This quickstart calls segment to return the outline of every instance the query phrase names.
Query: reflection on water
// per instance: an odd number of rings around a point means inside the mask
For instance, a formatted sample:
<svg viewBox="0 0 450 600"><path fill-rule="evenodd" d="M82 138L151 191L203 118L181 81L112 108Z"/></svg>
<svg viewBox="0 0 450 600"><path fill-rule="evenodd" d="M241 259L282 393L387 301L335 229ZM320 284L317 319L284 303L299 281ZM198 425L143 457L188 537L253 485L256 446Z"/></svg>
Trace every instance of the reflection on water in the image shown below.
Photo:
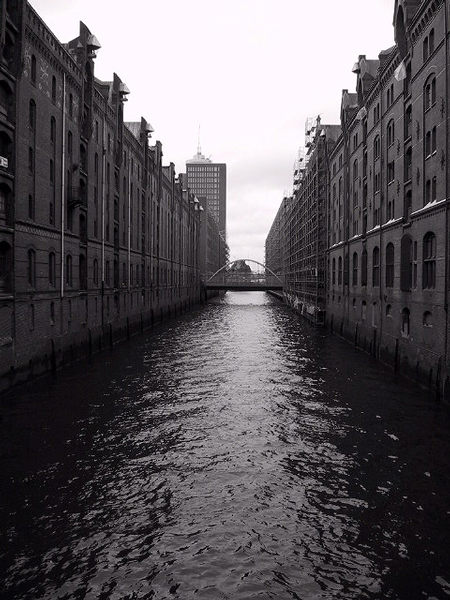
<svg viewBox="0 0 450 600"><path fill-rule="evenodd" d="M0 598L198 599L438 599L450 596L449 532L450 498L449 472L450 428L448 412L408 385L397 386L389 372L340 341L314 329L266 294L234 293L100 357L91 365L79 365L58 376L57 382L39 381L7 398L1 406L1 524L0 565L4 575Z"/></svg>

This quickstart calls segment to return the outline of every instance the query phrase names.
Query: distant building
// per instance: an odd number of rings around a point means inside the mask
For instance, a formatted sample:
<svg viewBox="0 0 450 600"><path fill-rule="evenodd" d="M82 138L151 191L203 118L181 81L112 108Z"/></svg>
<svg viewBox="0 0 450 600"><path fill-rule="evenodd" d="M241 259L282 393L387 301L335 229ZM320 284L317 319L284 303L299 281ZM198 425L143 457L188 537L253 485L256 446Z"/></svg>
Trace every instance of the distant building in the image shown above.
<svg viewBox="0 0 450 600"><path fill-rule="evenodd" d="M186 161L186 172L189 189L196 195L205 199L205 208L213 216L217 223L220 232L224 239L226 239L227 175L226 164L213 162L202 154L199 145L197 153L192 159Z"/></svg>
<svg viewBox="0 0 450 600"><path fill-rule="evenodd" d="M322 125L319 116L316 121L308 122L306 129L306 153L301 172L295 173L295 190L284 220L287 236L284 253L286 267L285 278L285 291L288 302L311 321L317 324L325 323L326 283L327 213L328 191L328 172L327 168L329 154L341 132L340 125Z"/></svg>
<svg viewBox="0 0 450 600"><path fill-rule="evenodd" d="M285 271L285 263L286 227L286 217L290 202L293 197L285 197L282 201L265 242L265 266L277 275L284 275Z"/></svg>

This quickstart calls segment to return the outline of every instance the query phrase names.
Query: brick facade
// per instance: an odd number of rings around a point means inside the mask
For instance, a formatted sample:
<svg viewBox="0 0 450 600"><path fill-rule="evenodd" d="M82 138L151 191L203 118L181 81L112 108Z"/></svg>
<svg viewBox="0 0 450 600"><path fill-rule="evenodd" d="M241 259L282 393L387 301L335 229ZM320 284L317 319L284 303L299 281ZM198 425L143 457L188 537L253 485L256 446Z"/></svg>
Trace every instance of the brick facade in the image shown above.
<svg viewBox="0 0 450 600"><path fill-rule="evenodd" d="M148 324L165 313L183 310L200 299L198 253L200 229L199 214L192 194L175 173L174 165L162 166L162 144L149 145L152 128L146 120L128 123L124 121L124 106L129 90L117 75L109 82L98 81L94 74L96 53L101 45L82 22L79 36L66 45L59 42L26 1L9 0L2 3L1 16L2 40L0 74L0 238L0 367L1 387L22 378L25 373L42 371L67 360L88 348L99 347Z"/></svg>

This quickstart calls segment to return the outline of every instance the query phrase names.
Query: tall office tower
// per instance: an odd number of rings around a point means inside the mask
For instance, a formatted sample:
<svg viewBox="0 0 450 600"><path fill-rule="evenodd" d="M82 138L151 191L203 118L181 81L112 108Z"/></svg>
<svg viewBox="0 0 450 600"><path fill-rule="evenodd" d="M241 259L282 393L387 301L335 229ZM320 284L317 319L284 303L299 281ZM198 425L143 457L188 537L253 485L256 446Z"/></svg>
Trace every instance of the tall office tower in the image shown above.
<svg viewBox="0 0 450 600"><path fill-rule="evenodd" d="M186 161L186 170L188 185L192 192L198 196L206 198L206 208L216 221L219 227L220 234L225 242L226 238L226 164L213 162L201 153L200 143L196 155L191 159Z"/></svg>

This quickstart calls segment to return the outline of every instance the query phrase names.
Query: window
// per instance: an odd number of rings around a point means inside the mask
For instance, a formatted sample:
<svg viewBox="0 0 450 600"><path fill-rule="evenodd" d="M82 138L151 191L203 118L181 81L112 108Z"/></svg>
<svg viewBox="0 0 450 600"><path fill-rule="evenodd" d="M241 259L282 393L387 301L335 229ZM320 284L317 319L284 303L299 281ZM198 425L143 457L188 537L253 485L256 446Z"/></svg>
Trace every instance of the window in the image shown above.
<svg viewBox="0 0 450 600"><path fill-rule="evenodd" d="M353 164L353 180L355 181L358 177L358 162L356 159Z"/></svg>
<svg viewBox="0 0 450 600"><path fill-rule="evenodd" d="M373 287L378 287L380 284L380 276L379 278L380 270L380 255L379 248L375 247L373 250L372 259L372 283Z"/></svg>
<svg viewBox="0 0 450 600"><path fill-rule="evenodd" d="M341 285L342 283L342 259L341 255L338 259L338 285Z"/></svg>
<svg viewBox="0 0 450 600"><path fill-rule="evenodd" d="M335 285L336 281L336 260L334 257L332 260L332 284Z"/></svg>
<svg viewBox="0 0 450 600"><path fill-rule="evenodd" d="M394 284L394 246L392 243L388 243L386 250L386 265L385 282L387 288L392 288Z"/></svg>
<svg viewBox="0 0 450 600"><path fill-rule="evenodd" d="M93 264L93 281L95 286L99 285L98 284L98 263L97 259L94 259Z"/></svg>
<svg viewBox="0 0 450 600"><path fill-rule="evenodd" d="M435 125L432 129L431 134L431 152L432 154L436 152L437 148L437 130Z"/></svg>
<svg viewBox="0 0 450 600"><path fill-rule="evenodd" d="M30 173L33 173L34 171L34 152L32 147L29 147L28 152L28 169Z"/></svg>
<svg viewBox="0 0 450 600"><path fill-rule="evenodd" d="M67 255L66 258L66 284L71 287L73 284L72 260L72 259L71 255Z"/></svg>
<svg viewBox="0 0 450 600"><path fill-rule="evenodd" d="M67 149L69 156L71 156L73 151L73 136L71 131L68 131Z"/></svg>
<svg viewBox="0 0 450 600"><path fill-rule="evenodd" d="M436 284L436 236L431 231L424 236L423 243L423 264L422 285L423 289L434 289Z"/></svg>
<svg viewBox="0 0 450 600"><path fill-rule="evenodd" d="M410 146L405 153L404 166L404 178L405 182L411 180L412 178L412 149Z"/></svg>
<svg viewBox="0 0 450 600"><path fill-rule="evenodd" d="M54 251L49 253L48 266L48 275L49 285L54 287L56 282L56 268L55 255Z"/></svg>
<svg viewBox="0 0 450 600"><path fill-rule="evenodd" d="M34 304L30 304L29 315L29 322L30 330L33 331L35 327L35 308Z"/></svg>
<svg viewBox="0 0 450 600"><path fill-rule="evenodd" d="M429 311L425 311L423 314L423 326L426 327L430 327L430 329L433 325L432 320L432 313Z"/></svg>
<svg viewBox="0 0 450 600"><path fill-rule="evenodd" d="M36 84L36 76L37 72L36 59L35 55L32 55L31 60L31 80L33 84Z"/></svg>
<svg viewBox="0 0 450 600"><path fill-rule="evenodd" d="M361 308L361 318L363 321L366 320L366 314L367 306L366 301L362 301Z"/></svg>
<svg viewBox="0 0 450 600"><path fill-rule="evenodd" d="M35 208L34 199L33 195L30 194L28 197L28 218L34 220L35 216Z"/></svg>
<svg viewBox="0 0 450 600"><path fill-rule="evenodd" d="M56 142L56 121L55 117L52 116L50 120L50 140L52 144L55 144Z"/></svg>
<svg viewBox="0 0 450 600"><path fill-rule="evenodd" d="M429 156L431 156L431 131L429 131L426 133L425 140L425 155L428 159Z"/></svg>
<svg viewBox="0 0 450 600"><path fill-rule="evenodd" d="M52 78L52 90L51 94L52 98L52 102L55 103L56 101L56 78L54 75Z"/></svg>
<svg viewBox="0 0 450 600"><path fill-rule="evenodd" d="M110 261L108 260L105 265L105 281L107 286L110 286Z"/></svg>
<svg viewBox="0 0 450 600"><path fill-rule="evenodd" d="M373 148L374 154L374 158L375 160L379 158L380 154L380 139L378 135L377 135L374 140Z"/></svg>
<svg viewBox="0 0 450 600"><path fill-rule="evenodd" d="M387 304L385 310L386 317L391 318L392 318L392 308L391 304Z"/></svg>
<svg viewBox="0 0 450 600"><path fill-rule="evenodd" d="M368 263L367 251L364 247L362 254L361 261L361 286L367 286Z"/></svg>
<svg viewBox="0 0 450 600"><path fill-rule="evenodd" d="M69 116L72 117L73 117L73 94L71 93L70 92L69 97L68 108Z"/></svg>
<svg viewBox="0 0 450 600"><path fill-rule="evenodd" d="M400 282L400 286L402 291L411 291L413 278L413 245L412 240L409 235L404 235L401 240L401 253Z"/></svg>
<svg viewBox="0 0 450 600"><path fill-rule="evenodd" d="M404 308L402 311L402 325L401 330L402 334L404 337L408 337L410 333L410 312L408 308Z"/></svg>
<svg viewBox="0 0 450 600"><path fill-rule="evenodd" d="M404 202L404 210L403 215L406 220L409 220L411 214L412 208L412 193L410 189L405 195Z"/></svg>
<svg viewBox="0 0 450 600"><path fill-rule="evenodd" d="M50 304L50 324L53 325L54 325L55 321L55 305L53 301Z"/></svg>
<svg viewBox="0 0 450 600"><path fill-rule="evenodd" d="M428 179L426 182L425 187L425 203L427 204L433 202L437 200L437 179L435 175L432 179Z"/></svg>
<svg viewBox="0 0 450 600"><path fill-rule="evenodd" d="M368 158L367 151L365 151L363 155L363 177L366 177L367 175L367 168Z"/></svg>
<svg viewBox="0 0 450 600"><path fill-rule="evenodd" d="M353 254L352 267L352 285L357 287L358 283L358 255L355 251Z"/></svg>
<svg viewBox="0 0 450 600"><path fill-rule="evenodd" d="M429 53L429 42L428 37L425 37L423 41L423 61L425 61L428 59Z"/></svg>
<svg viewBox="0 0 450 600"><path fill-rule="evenodd" d="M50 184L53 185L54 185L55 181L55 174L54 163L53 159L50 159L49 168L49 174Z"/></svg>
<svg viewBox="0 0 450 600"><path fill-rule="evenodd" d="M405 140L406 140L411 137L412 133L412 106L410 105L406 108L405 112L404 125L404 136Z"/></svg>
<svg viewBox="0 0 450 600"><path fill-rule="evenodd" d="M36 254L33 249L29 249L27 255L27 277L28 285L35 288L36 282Z"/></svg>
<svg viewBox="0 0 450 600"><path fill-rule="evenodd" d="M32 98L29 103L29 125L30 129L34 131L36 126L36 104L35 102Z"/></svg>
<svg viewBox="0 0 450 600"><path fill-rule="evenodd" d="M435 76L431 76L427 81L425 85L424 92L424 106L425 110L427 110L436 103L436 80Z"/></svg>
<svg viewBox="0 0 450 600"><path fill-rule="evenodd" d="M381 177L379 172L374 174L373 187L374 194L380 192L381 184Z"/></svg>
<svg viewBox="0 0 450 600"><path fill-rule="evenodd" d="M388 183L392 183L395 179L395 161L390 161L387 166L387 177Z"/></svg>
<svg viewBox="0 0 450 600"><path fill-rule="evenodd" d="M395 138L395 127L394 122L395 121L391 120L388 125L387 128L387 143L388 147L392 146L394 142Z"/></svg>

